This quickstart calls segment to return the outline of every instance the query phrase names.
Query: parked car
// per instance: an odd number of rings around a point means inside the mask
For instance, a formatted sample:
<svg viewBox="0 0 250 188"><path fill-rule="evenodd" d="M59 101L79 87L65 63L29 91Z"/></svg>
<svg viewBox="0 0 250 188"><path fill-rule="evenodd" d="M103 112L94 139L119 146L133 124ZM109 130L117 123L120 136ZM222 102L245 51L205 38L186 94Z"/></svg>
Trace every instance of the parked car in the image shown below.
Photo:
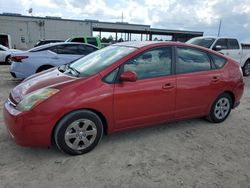
<svg viewBox="0 0 250 188"><path fill-rule="evenodd" d="M233 109L240 103L244 88L243 76L239 64L233 60L213 51L201 47L175 42L149 42L128 42L115 44L92 53L69 64L48 70L28 78L12 90L7 101L4 106L4 120L10 134L17 144L25 146L47 147L54 143L60 150L73 155L82 154L90 151L98 144L104 134L109 134L128 129L141 127L176 120L198 117L207 117L211 122L219 123L225 120Z"/></svg>
<svg viewBox="0 0 250 188"><path fill-rule="evenodd" d="M245 76L249 76L250 74L250 50L248 45L241 45L237 39L236 38L218 37L194 37L185 43L198 45L200 46L214 50L232 58L238 62L239 62L242 68L244 77Z"/></svg>
<svg viewBox="0 0 250 188"><path fill-rule="evenodd" d="M64 40L52 39L48 40L40 40L36 43L34 47L35 47L47 44L52 43L64 42Z"/></svg>
<svg viewBox="0 0 250 188"><path fill-rule="evenodd" d="M73 37L66 40L65 42L76 42L90 44L95 46L100 49L102 47L100 38L99 37L85 36L76 36L78 37Z"/></svg>
<svg viewBox="0 0 250 188"><path fill-rule="evenodd" d="M99 49L92 45L77 43L62 43L52 43L33 48L27 51L18 53L13 53L12 57L12 61L10 71L11 75L16 78L26 78L31 75L51 68L57 66L61 65L66 64Z"/></svg>
<svg viewBox="0 0 250 188"><path fill-rule="evenodd" d="M20 52L20 50L12 49L10 49L2 45L0 45L0 62L5 62L7 64L11 64L11 53L14 52Z"/></svg>

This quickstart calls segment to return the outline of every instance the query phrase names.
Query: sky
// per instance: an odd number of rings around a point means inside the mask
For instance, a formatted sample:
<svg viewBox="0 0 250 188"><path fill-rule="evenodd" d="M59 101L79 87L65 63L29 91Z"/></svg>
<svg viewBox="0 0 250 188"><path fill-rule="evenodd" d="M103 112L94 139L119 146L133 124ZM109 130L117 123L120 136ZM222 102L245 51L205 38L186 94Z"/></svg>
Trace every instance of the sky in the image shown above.
<svg viewBox="0 0 250 188"><path fill-rule="evenodd" d="M221 36L236 37L242 42L250 43L250 0L0 0L0 13L6 12L19 13L23 15L44 16L54 16L71 19L78 19L82 20L87 19L93 19L101 21L108 21L113 22L122 21L122 12L123 14L123 21L130 23L151 25L154 28L181 30L203 31L204 35L215 36L217 35L220 21L221 19ZM31 8L33 10L31 14L27 11Z"/></svg>

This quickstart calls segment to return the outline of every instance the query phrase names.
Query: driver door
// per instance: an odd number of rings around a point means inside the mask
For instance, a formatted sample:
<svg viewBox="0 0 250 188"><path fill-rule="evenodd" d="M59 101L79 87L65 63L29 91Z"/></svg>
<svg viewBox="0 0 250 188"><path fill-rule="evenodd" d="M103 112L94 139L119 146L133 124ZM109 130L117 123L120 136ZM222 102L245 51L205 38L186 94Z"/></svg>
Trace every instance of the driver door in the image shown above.
<svg viewBox="0 0 250 188"><path fill-rule="evenodd" d="M149 50L131 59L122 66L123 72L128 71L134 71L137 75L137 81L133 82L128 82L124 81L115 84L114 93L114 116L116 129L123 129L127 128L159 123L170 119L173 117L175 105L176 79L174 75L172 75L172 47L162 47Z"/></svg>

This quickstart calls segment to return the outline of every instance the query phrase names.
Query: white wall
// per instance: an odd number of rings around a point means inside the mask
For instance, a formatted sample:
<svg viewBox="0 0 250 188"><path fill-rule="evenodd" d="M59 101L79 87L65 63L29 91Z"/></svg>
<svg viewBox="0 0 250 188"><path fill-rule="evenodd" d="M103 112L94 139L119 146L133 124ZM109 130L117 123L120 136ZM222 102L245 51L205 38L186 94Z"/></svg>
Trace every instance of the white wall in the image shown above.
<svg viewBox="0 0 250 188"><path fill-rule="evenodd" d="M10 34L13 48L22 49L29 49L33 47L38 40L51 39L58 39L65 40L70 37L82 35L91 35L92 33L91 26L88 22L74 21L62 20L44 19L25 17L1 16L0 17L0 33Z"/></svg>

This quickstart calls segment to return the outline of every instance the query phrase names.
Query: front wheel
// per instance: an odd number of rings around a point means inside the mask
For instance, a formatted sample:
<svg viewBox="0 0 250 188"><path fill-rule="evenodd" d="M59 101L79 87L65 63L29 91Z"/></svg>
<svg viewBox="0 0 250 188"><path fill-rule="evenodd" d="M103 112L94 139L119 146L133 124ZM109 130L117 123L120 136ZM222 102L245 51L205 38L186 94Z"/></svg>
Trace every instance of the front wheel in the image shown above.
<svg viewBox="0 0 250 188"><path fill-rule="evenodd" d="M232 105L232 100L231 96L227 93L223 93L216 99L212 106L209 114L207 118L210 121L216 123L218 123L222 122L227 118L231 111Z"/></svg>
<svg viewBox="0 0 250 188"><path fill-rule="evenodd" d="M249 60L247 61L246 61L245 65L243 67L243 75L245 76L249 76L250 74L250 60Z"/></svg>
<svg viewBox="0 0 250 188"><path fill-rule="evenodd" d="M58 148L64 152L71 155L78 155L86 153L90 151L95 148L101 139L103 132L103 125L101 120L96 114L91 111L87 110L78 110L67 115L57 124L54 133L54 140Z"/></svg>

